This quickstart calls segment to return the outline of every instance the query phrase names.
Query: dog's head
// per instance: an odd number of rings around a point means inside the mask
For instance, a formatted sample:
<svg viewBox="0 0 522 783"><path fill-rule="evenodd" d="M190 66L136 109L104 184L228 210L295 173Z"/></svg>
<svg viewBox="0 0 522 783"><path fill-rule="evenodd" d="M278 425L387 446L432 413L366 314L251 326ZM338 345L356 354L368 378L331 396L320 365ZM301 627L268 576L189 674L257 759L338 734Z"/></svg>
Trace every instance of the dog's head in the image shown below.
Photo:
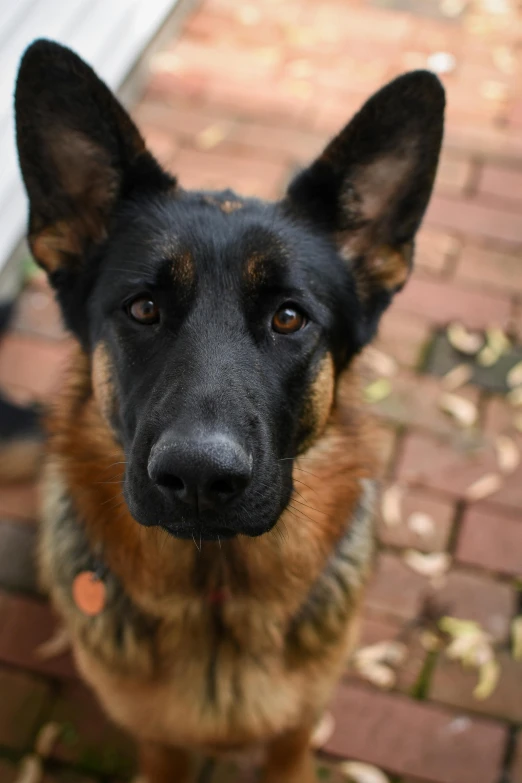
<svg viewBox="0 0 522 783"><path fill-rule="evenodd" d="M444 95L437 77L422 71L405 74L375 94L313 164L294 179L283 199L272 204L230 193L187 192L154 160L129 116L93 71L72 52L51 42L38 41L29 48L22 61L16 89L17 138L22 172L30 202L29 241L34 256L49 274L68 326L91 357L94 393L104 417L126 454L124 496L134 518L143 525L160 525L179 537L191 537L196 530L206 539L267 532L276 522L292 494L292 461L321 435L333 404L337 377L375 332L381 314L406 281L412 265L413 241L430 197L442 138Z"/></svg>

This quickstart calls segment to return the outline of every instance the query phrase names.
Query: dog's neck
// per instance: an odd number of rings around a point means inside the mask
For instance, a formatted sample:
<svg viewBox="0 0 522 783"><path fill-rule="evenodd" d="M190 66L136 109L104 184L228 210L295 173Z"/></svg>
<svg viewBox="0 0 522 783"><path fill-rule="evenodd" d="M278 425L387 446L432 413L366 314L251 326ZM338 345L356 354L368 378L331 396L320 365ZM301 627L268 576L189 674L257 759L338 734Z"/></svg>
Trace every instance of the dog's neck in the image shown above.
<svg viewBox="0 0 522 783"><path fill-rule="evenodd" d="M295 464L293 476L298 491L272 531L257 539L242 537L222 543L178 540L157 528L142 528L132 517L122 496L121 487L126 459L103 417L92 392L88 357L79 351L63 398L50 419L50 460L58 464L62 483L78 518L84 526L87 541L92 552L99 553L104 563L118 579L126 593L137 606L155 616L163 616L171 613L175 594L189 601L208 600L210 596L225 593L236 600L251 600L285 607L285 612L291 615L297 611L346 531L347 521L353 518L361 498L361 479L374 475L375 471L364 422L358 411L356 381L346 380L341 397L322 435Z"/></svg>

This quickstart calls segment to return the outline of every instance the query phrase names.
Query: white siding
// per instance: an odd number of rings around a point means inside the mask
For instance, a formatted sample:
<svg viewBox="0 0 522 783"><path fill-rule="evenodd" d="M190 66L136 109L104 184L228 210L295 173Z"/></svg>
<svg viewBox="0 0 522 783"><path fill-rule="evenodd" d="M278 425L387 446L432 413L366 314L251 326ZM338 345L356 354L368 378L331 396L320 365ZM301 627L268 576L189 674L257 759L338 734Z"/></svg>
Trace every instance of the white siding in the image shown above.
<svg viewBox="0 0 522 783"><path fill-rule="evenodd" d="M119 86L140 54L178 0L0 0L0 271L23 235L27 211L26 200L19 174L14 139L12 96L18 63L25 48L34 39L42 37L58 41L72 48L94 67L103 79L114 89Z"/></svg>

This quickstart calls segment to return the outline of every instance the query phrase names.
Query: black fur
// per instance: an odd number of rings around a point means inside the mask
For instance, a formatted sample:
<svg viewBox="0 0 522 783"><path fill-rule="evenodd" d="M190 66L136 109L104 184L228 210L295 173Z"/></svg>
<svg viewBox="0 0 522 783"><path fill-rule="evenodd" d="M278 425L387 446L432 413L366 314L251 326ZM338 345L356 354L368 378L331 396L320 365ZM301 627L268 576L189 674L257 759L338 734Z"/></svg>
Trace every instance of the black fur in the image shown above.
<svg viewBox="0 0 522 783"><path fill-rule="evenodd" d="M272 527L290 499L292 461L314 428L306 412L311 386L322 359L331 354L337 376L374 333L380 315L402 283L380 277L380 252L392 251L407 270L411 264L411 244L428 203L441 145L444 95L438 79L425 71L403 75L376 94L311 167L295 179L282 202L268 203L224 193L184 192L144 148L136 127L110 92L77 56L59 45L40 40L30 47L22 60L16 91L17 136L21 168L30 201L29 238L37 259L48 269L68 325L89 353L102 342L110 356L118 410L112 426L126 453L125 498L132 513L142 525L161 525L179 537L218 538L240 533L259 535ZM160 490L151 478L151 451L165 435L174 449L177 439L211 438L225 436L253 465L251 481L240 495L218 510L196 512ZM152 297L162 313L160 322L146 327L129 319L128 304L140 293ZM306 316L306 327L286 336L271 328L273 313L289 302ZM54 256L51 263L39 240L50 232Z"/></svg>

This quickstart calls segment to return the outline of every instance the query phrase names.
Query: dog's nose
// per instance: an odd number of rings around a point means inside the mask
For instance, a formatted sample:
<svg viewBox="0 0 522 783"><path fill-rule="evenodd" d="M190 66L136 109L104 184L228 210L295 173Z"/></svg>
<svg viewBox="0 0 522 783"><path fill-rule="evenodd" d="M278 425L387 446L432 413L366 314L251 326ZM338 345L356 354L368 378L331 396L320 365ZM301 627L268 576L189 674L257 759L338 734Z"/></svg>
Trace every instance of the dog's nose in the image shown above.
<svg viewBox="0 0 522 783"><path fill-rule="evenodd" d="M164 433L151 451L148 466L149 475L163 493L190 506L197 511L218 509L239 496L250 482L252 475L252 460L242 447L227 435L217 434L199 439L179 438L173 433Z"/></svg>

